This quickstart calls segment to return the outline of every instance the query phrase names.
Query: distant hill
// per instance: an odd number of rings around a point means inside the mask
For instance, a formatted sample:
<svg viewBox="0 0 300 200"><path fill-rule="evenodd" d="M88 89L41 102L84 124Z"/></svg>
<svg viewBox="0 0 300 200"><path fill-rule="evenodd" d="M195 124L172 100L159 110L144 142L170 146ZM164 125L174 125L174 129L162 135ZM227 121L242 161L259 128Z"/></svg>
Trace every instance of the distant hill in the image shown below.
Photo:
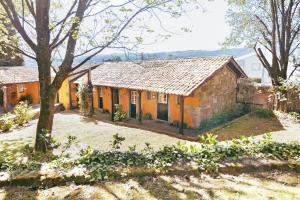
<svg viewBox="0 0 300 200"><path fill-rule="evenodd" d="M128 55L128 56L121 53L108 54L98 55L94 57L91 61L91 63L97 63L105 61L118 61L139 60L143 59L145 60L166 59L188 58L196 57L211 56L228 56L239 57L243 55L245 55L252 52L254 50L247 48L237 48L233 49L226 49L209 51L201 50L196 50L178 51L168 52L146 53L133 53ZM36 66L35 60L25 59L25 62L26 66ZM76 60L75 63L80 61L81 60Z"/></svg>

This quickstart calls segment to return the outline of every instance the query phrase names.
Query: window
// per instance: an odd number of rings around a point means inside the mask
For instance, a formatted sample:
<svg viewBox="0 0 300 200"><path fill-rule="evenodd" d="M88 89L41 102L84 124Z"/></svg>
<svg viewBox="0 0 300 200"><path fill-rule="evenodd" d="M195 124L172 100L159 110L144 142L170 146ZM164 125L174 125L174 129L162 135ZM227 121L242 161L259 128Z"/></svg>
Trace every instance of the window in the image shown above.
<svg viewBox="0 0 300 200"><path fill-rule="evenodd" d="M103 97L103 88L101 87L99 88L98 89L99 97Z"/></svg>
<svg viewBox="0 0 300 200"><path fill-rule="evenodd" d="M158 96L158 103L167 104L168 103L168 99L167 94L160 93Z"/></svg>
<svg viewBox="0 0 300 200"><path fill-rule="evenodd" d="M148 91L147 94L147 100L151 100L152 98L152 93Z"/></svg>
<svg viewBox="0 0 300 200"><path fill-rule="evenodd" d="M24 92L25 88L23 84L19 84L21 85L18 85L18 91L20 92Z"/></svg>
<svg viewBox="0 0 300 200"><path fill-rule="evenodd" d="M136 104L137 100L137 91L131 91L131 104Z"/></svg>

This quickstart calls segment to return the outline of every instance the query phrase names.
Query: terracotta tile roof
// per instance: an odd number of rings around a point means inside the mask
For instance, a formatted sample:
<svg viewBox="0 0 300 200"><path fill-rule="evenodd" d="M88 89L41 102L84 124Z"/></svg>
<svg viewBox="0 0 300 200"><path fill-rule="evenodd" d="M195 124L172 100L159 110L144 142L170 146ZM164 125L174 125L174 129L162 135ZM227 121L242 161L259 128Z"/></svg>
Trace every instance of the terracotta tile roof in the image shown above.
<svg viewBox="0 0 300 200"><path fill-rule="evenodd" d="M12 66L10 67L0 67L0 84L22 83L29 82L34 82L38 81L38 68L19 66Z"/></svg>
<svg viewBox="0 0 300 200"><path fill-rule="evenodd" d="M201 57L198 58L170 60L166 60L144 61L140 63L130 62L108 62L101 65L92 71L92 75L91 78L94 85L142 90L172 94L183 95L188 96L199 86L219 69L221 68L230 62L234 62L230 65L236 67L240 74L244 75L244 73L238 66L232 57Z"/></svg>

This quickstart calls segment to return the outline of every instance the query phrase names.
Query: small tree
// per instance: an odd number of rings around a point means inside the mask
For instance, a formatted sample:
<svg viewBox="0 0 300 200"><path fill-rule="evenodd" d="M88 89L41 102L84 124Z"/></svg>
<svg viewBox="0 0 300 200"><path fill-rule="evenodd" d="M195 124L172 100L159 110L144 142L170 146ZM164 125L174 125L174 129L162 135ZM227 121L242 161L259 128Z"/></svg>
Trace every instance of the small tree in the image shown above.
<svg viewBox="0 0 300 200"><path fill-rule="evenodd" d="M19 104L14 108L15 119L15 123L20 126L22 126L33 118L33 111L31 107L29 106L27 102L20 101L22 102L17 103Z"/></svg>

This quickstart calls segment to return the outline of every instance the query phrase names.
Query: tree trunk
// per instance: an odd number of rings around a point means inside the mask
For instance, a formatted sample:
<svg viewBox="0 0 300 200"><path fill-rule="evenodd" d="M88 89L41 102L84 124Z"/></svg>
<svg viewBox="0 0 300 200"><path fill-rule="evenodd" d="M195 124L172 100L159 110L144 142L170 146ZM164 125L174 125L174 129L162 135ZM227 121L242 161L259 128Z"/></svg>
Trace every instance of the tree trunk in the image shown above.
<svg viewBox="0 0 300 200"><path fill-rule="evenodd" d="M53 94L48 91L44 92L43 91L43 96L41 96L40 109L40 114L38 122L36 131L35 150L37 151L41 151L46 152L48 145L45 139L45 133L49 132L50 133L52 132L52 128L54 115L55 109L55 94Z"/></svg>

